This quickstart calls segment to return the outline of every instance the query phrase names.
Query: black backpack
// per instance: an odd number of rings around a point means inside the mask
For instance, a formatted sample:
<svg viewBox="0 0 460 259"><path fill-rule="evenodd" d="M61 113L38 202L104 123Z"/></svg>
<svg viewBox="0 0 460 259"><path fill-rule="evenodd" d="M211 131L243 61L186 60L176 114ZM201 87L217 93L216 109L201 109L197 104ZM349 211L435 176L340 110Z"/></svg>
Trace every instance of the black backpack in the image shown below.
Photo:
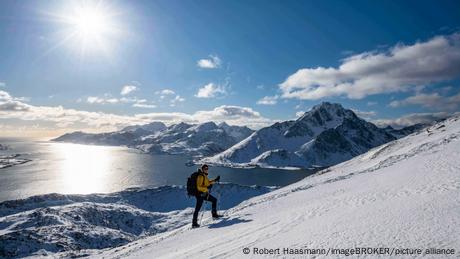
<svg viewBox="0 0 460 259"><path fill-rule="evenodd" d="M187 192L188 196L195 196L199 194L199 192L197 188L197 178L200 173L198 171L191 174L189 178L188 176L187 183ZM203 185L204 183L204 177L203 179Z"/></svg>

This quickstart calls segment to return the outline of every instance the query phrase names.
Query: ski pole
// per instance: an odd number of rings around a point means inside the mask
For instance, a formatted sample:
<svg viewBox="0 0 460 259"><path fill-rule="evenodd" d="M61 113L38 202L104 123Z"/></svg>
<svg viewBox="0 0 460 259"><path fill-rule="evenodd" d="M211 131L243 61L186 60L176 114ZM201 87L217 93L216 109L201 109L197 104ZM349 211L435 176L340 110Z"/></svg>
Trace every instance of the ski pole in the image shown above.
<svg viewBox="0 0 460 259"><path fill-rule="evenodd" d="M217 190L217 207L216 205L217 209L217 213L219 210L219 206L220 208L219 204L221 203L220 196L221 198L221 191L223 190L219 190L218 192ZM219 184L220 187L220 182L218 182Z"/></svg>

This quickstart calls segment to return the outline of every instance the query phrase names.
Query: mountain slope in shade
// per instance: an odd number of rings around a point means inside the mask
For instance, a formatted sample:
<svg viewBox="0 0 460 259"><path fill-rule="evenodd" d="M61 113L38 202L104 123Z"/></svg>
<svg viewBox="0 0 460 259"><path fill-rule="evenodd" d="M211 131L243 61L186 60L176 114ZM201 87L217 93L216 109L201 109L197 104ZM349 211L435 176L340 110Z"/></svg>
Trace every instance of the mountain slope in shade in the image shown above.
<svg viewBox="0 0 460 259"><path fill-rule="evenodd" d="M292 258L343 258L348 256L337 251L333 255L330 248L339 249L362 247L385 247L393 251L393 255L360 255L359 258L401 257L394 254L398 248L419 248L423 250L422 258L458 258L460 243L458 236L460 229L460 155L460 117L454 117L420 132L382 145L352 159L324 170L298 182L263 195L252 198L225 212L225 217L218 222L208 218L202 221L202 227L191 230L189 225L118 248L91 254L91 258L149 258L153 255L157 258L239 258L265 257L253 254L254 248L280 249L280 255L273 255L269 257ZM297 255L283 254L283 248L300 249L325 249L330 255ZM426 254L426 248L455 249L455 254L442 256ZM250 255L243 254L243 248L249 248ZM401 258L418 257L406 255Z"/></svg>
<svg viewBox="0 0 460 259"><path fill-rule="evenodd" d="M268 127L260 129L241 142L223 152L212 157L204 158L202 162L221 165L241 167L250 166L294 168L301 168L319 166L330 166L349 159L363 153L372 148L396 139L392 135L370 123L356 116L354 112L344 108L339 104L333 104L325 102L315 106L295 121L288 121L276 123Z"/></svg>
<svg viewBox="0 0 460 259"><path fill-rule="evenodd" d="M433 122L432 124L420 123L405 127L400 129L396 129L390 126L383 128L385 131L397 138L405 137L406 136L414 133L424 129L432 125L437 122Z"/></svg>

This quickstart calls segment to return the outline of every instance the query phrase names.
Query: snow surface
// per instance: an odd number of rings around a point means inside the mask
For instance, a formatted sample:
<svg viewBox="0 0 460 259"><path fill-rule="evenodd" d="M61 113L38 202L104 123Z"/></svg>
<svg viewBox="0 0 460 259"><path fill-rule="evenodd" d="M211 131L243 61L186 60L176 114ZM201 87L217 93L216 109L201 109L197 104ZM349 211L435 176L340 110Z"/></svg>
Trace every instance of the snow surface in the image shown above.
<svg viewBox="0 0 460 259"><path fill-rule="evenodd" d="M157 234L179 228L186 225L190 225L196 198L187 198L185 189L181 186L164 186L150 189L132 188L121 192L105 194L74 195L51 194L35 196L26 199L7 201L0 203L0 258L46 255L52 255L61 257L78 256L89 254L96 249L110 248L129 243L140 238ZM228 209L251 197L271 191L276 187L244 186L233 184L217 184L211 189L215 196L220 196L219 209ZM209 206L205 216L210 217Z"/></svg>
<svg viewBox="0 0 460 259"><path fill-rule="evenodd" d="M453 117L426 130L380 146L350 160L324 170L317 174L285 187L248 200L226 211L224 220L214 222L207 218L201 228L190 230L190 226L185 226L131 243L115 249L104 250L91 254L97 258L255 258L259 256L242 254L243 248L337 248L372 247L404 248L456 248L454 257L459 257L460 241L460 117ZM342 258L346 255L330 255L326 258ZM373 255L360 257L393 257ZM396 258L412 258L415 256L399 256Z"/></svg>

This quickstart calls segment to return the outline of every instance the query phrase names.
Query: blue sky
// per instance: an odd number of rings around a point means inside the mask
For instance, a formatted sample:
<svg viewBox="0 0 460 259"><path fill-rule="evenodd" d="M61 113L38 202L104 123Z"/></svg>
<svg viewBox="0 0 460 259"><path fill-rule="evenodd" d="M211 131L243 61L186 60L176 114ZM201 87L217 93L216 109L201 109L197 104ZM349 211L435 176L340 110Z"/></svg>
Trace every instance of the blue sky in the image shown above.
<svg viewBox="0 0 460 259"><path fill-rule="evenodd" d="M360 115L381 125L403 126L449 115L458 111L460 100L460 4L455 1L169 1L13 1L0 1L0 126L5 135L54 135L77 129L92 131L112 130L128 124L159 120L169 123L180 121L199 122L209 120L223 121L258 128L278 120L295 119L296 115L323 101L338 102L357 111ZM78 15L81 9L92 11L92 17Z"/></svg>

